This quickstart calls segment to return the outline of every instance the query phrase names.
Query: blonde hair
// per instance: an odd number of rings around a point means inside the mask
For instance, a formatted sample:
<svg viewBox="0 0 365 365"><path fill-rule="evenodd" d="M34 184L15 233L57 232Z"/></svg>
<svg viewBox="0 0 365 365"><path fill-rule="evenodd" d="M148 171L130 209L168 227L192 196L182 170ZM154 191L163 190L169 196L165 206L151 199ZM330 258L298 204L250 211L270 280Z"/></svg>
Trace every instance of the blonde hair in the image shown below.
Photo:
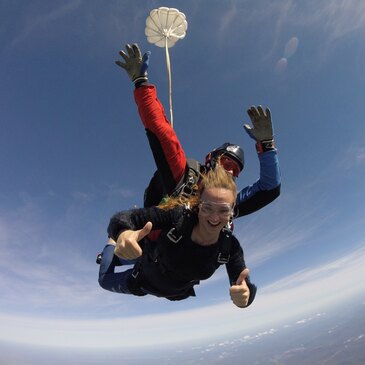
<svg viewBox="0 0 365 365"><path fill-rule="evenodd" d="M210 169L207 173L201 174L201 180L193 188L194 192L191 196L187 197L182 195L175 197L169 197L163 202L159 204L159 207L163 209L170 209L180 205L189 204L191 209L195 208L199 205L201 196L205 189L214 188L222 188L228 190L232 192L234 197L236 197L237 191L237 187L234 179L232 175L225 170L218 162L214 169Z"/></svg>

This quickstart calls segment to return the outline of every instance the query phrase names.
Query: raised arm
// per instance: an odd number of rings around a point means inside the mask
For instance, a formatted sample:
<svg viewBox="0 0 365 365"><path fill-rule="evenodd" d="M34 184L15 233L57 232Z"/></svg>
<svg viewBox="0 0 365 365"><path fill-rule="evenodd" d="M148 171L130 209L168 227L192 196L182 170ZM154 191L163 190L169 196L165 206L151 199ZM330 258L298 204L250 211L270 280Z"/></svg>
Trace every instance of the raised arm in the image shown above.
<svg viewBox="0 0 365 365"><path fill-rule="evenodd" d="M252 106L247 112L252 122L252 127L246 123L244 127L249 136L256 141L256 148L260 164L260 177L255 183L244 188L238 193L236 203L236 217L243 216L254 212L269 204L280 195L281 181L280 169L277 151L275 146L272 120L270 111L267 107L265 110L260 106L256 107Z"/></svg>
<svg viewBox="0 0 365 365"><path fill-rule="evenodd" d="M176 134L169 122L165 114L164 108L158 98L155 86L148 84L147 70L149 65L150 52L146 52L143 56L137 44L126 45L126 51L121 50L119 53L124 62L116 60L116 64L125 70L135 86L134 95L140 117L144 126L160 177L160 180L164 187L164 194L170 195L175 189L177 185L183 177L187 168L186 157L184 151Z"/></svg>

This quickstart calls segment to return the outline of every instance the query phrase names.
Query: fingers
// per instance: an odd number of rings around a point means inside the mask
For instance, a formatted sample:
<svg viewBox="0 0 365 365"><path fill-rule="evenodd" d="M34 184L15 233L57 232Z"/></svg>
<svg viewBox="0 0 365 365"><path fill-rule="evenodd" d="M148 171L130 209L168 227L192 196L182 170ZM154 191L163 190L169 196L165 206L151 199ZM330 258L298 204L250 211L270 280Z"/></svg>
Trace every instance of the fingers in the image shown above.
<svg viewBox="0 0 365 365"><path fill-rule="evenodd" d="M135 58L142 59L141 51L140 50L139 46L135 43L133 44L132 45L132 50Z"/></svg>
<svg viewBox="0 0 365 365"><path fill-rule="evenodd" d="M232 301L235 305L239 307L243 307L247 306L249 299L250 295L250 291L247 285L232 285L230 289L230 296Z"/></svg>
<svg viewBox="0 0 365 365"><path fill-rule="evenodd" d="M250 125L248 124L244 124L244 127L248 134L249 132L250 134L250 132L252 129Z"/></svg>
<svg viewBox="0 0 365 365"><path fill-rule="evenodd" d="M128 43L125 47L127 52L127 55L122 49L119 53L124 60L126 61L131 58L135 58L139 60L141 60L142 59L141 52L137 44L133 43L135 44L129 45Z"/></svg>
<svg viewBox="0 0 365 365"><path fill-rule="evenodd" d="M257 108L255 106L251 106L247 111L247 113L252 121L256 120L257 118L258 120L259 114Z"/></svg>
<svg viewBox="0 0 365 365"><path fill-rule="evenodd" d="M144 63L148 63L149 62L149 58L151 55L151 51L147 51L143 56L142 60Z"/></svg>
<svg viewBox="0 0 365 365"><path fill-rule="evenodd" d="M140 72L141 74L145 74L147 71L149 64L149 60L151 53L152 52L148 51L143 55L142 62L142 64Z"/></svg>
<svg viewBox="0 0 365 365"><path fill-rule="evenodd" d="M123 58L125 62L129 62L128 61L130 57L129 53L128 56L122 49L120 52L119 50L119 55Z"/></svg>
<svg viewBox="0 0 365 365"><path fill-rule="evenodd" d="M141 256L142 254L142 250L141 248L135 239L131 236L122 241L117 243L114 252L115 255L123 259L132 260L130 259L135 259Z"/></svg>
<svg viewBox="0 0 365 365"><path fill-rule="evenodd" d="M236 285L232 285L230 288L230 296L232 301L235 305L239 307L243 307L247 306L250 294L250 291L247 284L245 280L248 276L249 272L249 268L245 268L240 274L236 282Z"/></svg>
<svg viewBox="0 0 365 365"><path fill-rule="evenodd" d="M260 117L266 117L265 113L262 106L260 104L257 108L258 113Z"/></svg>
<svg viewBox="0 0 365 365"><path fill-rule="evenodd" d="M125 62L125 63L122 62L118 60L114 62L123 69L127 69L127 64L129 60L129 56L127 56L125 52L121 50L120 52L119 50L119 55L122 57Z"/></svg>
<svg viewBox="0 0 365 365"><path fill-rule="evenodd" d="M120 258L128 260L136 259L142 255L142 250L138 243L134 242L135 243L130 243L126 245L123 248L121 244L117 244L114 250L114 254Z"/></svg>
<svg viewBox="0 0 365 365"><path fill-rule="evenodd" d="M254 129L249 125L248 124L244 124L244 128L246 132L249 136L251 138L255 140L256 140L254 133Z"/></svg>
<svg viewBox="0 0 365 365"><path fill-rule="evenodd" d="M122 232L118 238L115 250L114 251L115 255L121 258L129 260L139 258L142 254L142 250L138 242L140 241L151 232L152 228L152 222L147 222L143 228L139 230L135 231L129 230Z"/></svg>
<svg viewBox="0 0 365 365"><path fill-rule="evenodd" d="M271 117L271 114L269 109L267 107L264 112L264 110L262 106L260 105L256 107L255 106L251 106L247 111L248 114L252 122L259 120L259 119Z"/></svg>
<svg viewBox="0 0 365 365"><path fill-rule="evenodd" d="M135 57L135 48L133 48L134 44L132 46L128 44L127 43L126 48L127 52L129 57L132 58L130 57Z"/></svg>
<svg viewBox="0 0 365 365"><path fill-rule="evenodd" d="M137 241L139 241L149 234L151 232L152 228L152 224L151 222L147 222L143 228L140 230L136 232L138 232L137 237Z"/></svg>
<svg viewBox="0 0 365 365"><path fill-rule="evenodd" d="M267 118L271 119L271 112L269 108L266 108L266 114Z"/></svg>
<svg viewBox="0 0 365 365"><path fill-rule="evenodd" d="M249 273L249 269L247 268L245 268L240 274L236 282L236 286L237 284L238 286L242 284L246 279L247 278Z"/></svg>
<svg viewBox="0 0 365 365"><path fill-rule="evenodd" d="M124 47L126 48L126 52L122 50L119 51L119 55L122 57L125 62L126 63L124 63L120 61L115 61L116 64L121 67L125 69L127 68L127 66L128 62L132 59L142 60L141 52L137 44L134 44L130 45L128 44Z"/></svg>
<svg viewBox="0 0 365 365"><path fill-rule="evenodd" d="M128 66L120 61L115 61L116 64L124 69L128 68L126 67Z"/></svg>

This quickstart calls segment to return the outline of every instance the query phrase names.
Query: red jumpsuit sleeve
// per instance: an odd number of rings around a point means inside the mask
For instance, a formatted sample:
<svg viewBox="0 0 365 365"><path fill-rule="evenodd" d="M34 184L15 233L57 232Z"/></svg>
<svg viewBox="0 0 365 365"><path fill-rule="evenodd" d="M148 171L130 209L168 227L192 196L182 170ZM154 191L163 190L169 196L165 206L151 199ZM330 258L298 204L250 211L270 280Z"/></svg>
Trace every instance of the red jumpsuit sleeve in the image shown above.
<svg viewBox="0 0 365 365"><path fill-rule="evenodd" d="M134 95L140 117L145 128L155 135L161 146L164 157L171 172L176 184L181 180L185 172L186 166L186 157L183 149L174 130L171 126L165 114L164 109L161 103L158 99L156 89L153 85L137 87L134 91ZM156 161L156 165L159 166L158 161Z"/></svg>

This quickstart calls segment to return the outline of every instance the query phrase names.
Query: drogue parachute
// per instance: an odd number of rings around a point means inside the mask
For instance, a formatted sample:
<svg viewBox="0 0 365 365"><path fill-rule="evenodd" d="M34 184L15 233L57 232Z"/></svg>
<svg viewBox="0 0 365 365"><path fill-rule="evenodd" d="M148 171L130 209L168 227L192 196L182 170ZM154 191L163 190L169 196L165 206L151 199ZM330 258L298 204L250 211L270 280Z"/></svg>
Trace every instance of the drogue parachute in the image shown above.
<svg viewBox="0 0 365 365"><path fill-rule="evenodd" d="M174 8L160 7L160 8L152 10L146 20L145 34L149 42L159 47L172 47L179 39L183 39L185 37L188 24L187 23L185 15L181 12Z"/></svg>
<svg viewBox="0 0 365 365"><path fill-rule="evenodd" d="M171 66L169 52L168 48L174 46L177 41L185 37L188 25L185 14L174 8L160 7L160 8L152 10L146 20L145 34L147 37L148 42L165 49L167 70L168 74L169 86L170 117L170 122L173 127L172 89Z"/></svg>

